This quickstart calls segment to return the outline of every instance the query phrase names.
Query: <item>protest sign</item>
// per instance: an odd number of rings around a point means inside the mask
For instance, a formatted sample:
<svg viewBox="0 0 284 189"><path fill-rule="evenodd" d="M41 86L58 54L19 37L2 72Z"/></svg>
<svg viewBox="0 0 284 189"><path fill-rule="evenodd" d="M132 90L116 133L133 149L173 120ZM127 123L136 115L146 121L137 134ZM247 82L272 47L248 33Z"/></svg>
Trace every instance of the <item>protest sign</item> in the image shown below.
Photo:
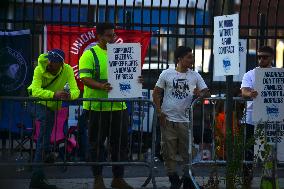
<svg viewBox="0 0 284 189"><path fill-rule="evenodd" d="M259 122L274 121L284 121L284 68L255 68L255 84L254 88L258 93L257 97L253 101L253 121L257 123Z"/></svg>
<svg viewBox="0 0 284 189"><path fill-rule="evenodd" d="M213 48L214 56L214 73L216 76L235 75L239 75L239 28L238 30L239 24L239 14L235 14L231 15L220 16L214 17L214 50Z"/></svg>
<svg viewBox="0 0 284 189"><path fill-rule="evenodd" d="M254 149L254 153L256 158L257 157L263 160L263 157L257 152L262 151L264 151L264 147L265 141L266 139L267 144L274 146L276 145L277 152L277 156L276 156L278 161L284 161L284 150L283 152L284 144L284 122L281 122L275 121L273 122L267 122L263 124L264 128L262 128L261 125L258 125L254 128L256 129L257 127L261 127L261 128L262 136L266 136L264 137L260 137L258 136L255 142Z"/></svg>
<svg viewBox="0 0 284 189"><path fill-rule="evenodd" d="M83 108L82 106L74 105L69 105L68 121L68 125L69 127L73 126L77 126L78 124L79 117L81 116L83 112Z"/></svg>
<svg viewBox="0 0 284 189"><path fill-rule="evenodd" d="M132 116L132 130L136 131L140 131L147 132L151 133L152 131L153 116L154 110L153 106L147 102L142 103L139 101L133 103L133 107L129 107L129 106L127 107L133 110L131 110ZM153 90L143 89L142 91L143 99L147 99L152 101L152 98Z"/></svg>
<svg viewBox="0 0 284 189"><path fill-rule="evenodd" d="M247 63L246 59L247 53L247 39L239 39L239 75L234 75L233 77L233 81L240 82L242 81L243 76L246 72L246 67ZM226 80L225 76L216 76L214 73L213 75L213 81L226 81ZM214 70L212 71L214 72Z"/></svg>
<svg viewBox="0 0 284 189"><path fill-rule="evenodd" d="M113 43L115 44L107 44L108 64L108 82L112 85L112 90L108 94L108 98L129 98L142 97L142 84L138 82L138 77L141 76L141 45L138 43L123 43L119 44Z"/></svg>
<svg viewBox="0 0 284 189"><path fill-rule="evenodd" d="M284 151L282 150L284 145L284 98L284 68L255 68L255 84L254 88L258 93L257 97L253 101L253 121L258 124L264 124L265 128L263 130L265 138L268 144L277 145L277 158L280 162L284 160ZM263 139L257 139L255 147L255 152L256 154L258 149L263 150Z"/></svg>

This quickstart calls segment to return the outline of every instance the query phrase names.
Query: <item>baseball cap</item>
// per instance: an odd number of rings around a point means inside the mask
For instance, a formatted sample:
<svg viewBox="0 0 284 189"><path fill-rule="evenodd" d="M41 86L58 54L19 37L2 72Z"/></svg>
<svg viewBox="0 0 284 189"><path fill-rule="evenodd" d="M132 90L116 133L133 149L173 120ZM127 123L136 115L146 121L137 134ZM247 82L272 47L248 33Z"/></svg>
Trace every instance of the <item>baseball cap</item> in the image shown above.
<svg viewBox="0 0 284 189"><path fill-rule="evenodd" d="M49 51L48 51L46 56L44 57L48 58L49 61L53 63L60 63L64 62L65 57L65 53L60 49L53 49Z"/></svg>

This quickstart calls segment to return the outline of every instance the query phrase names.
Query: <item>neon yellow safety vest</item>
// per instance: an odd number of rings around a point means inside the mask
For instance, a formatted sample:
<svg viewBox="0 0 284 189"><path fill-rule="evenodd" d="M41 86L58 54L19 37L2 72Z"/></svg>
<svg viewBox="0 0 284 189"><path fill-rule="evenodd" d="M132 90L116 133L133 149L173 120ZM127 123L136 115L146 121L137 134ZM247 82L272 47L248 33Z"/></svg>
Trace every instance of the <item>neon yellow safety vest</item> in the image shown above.
<svg viewBox="0 0 284 189"><path fill-rule="evenodd" d="M63 90L64 86L66 82L70 85L70 91L71 99L73 100L79 97L80 91L77 86L77 85L72 67L69 65L64 63L57 75L53 75L45 70L47 66L49 61L46 57L47 54L41 54L38 59L38 64L34 71L33 79L32 83L28 88L28 89L30 96L35 97L42 99L52 99L56 91ZM62 102L60 101L40 101L38 102L42 104L53 110L60 109L61 107Z"/></svg>
<svg viewBox="0 0 284 189"><path fill-rule="evenodd" d="M92 48L92 49L85 51L80 58L79 63L79 74L80 78L91 78L99 82L107 82L108 75L107 66L107 51L101 48L97 45L93 47ZM84 101L83 104L83 108L87 110L102 111L113 111L122 110L126 109L126 104L123 102L110 102ZM108 92L101 90L97 89L93 89L85 85L84 86L84 90L83 97L86 98L94 98L107 99L108 97Z"/></svg>

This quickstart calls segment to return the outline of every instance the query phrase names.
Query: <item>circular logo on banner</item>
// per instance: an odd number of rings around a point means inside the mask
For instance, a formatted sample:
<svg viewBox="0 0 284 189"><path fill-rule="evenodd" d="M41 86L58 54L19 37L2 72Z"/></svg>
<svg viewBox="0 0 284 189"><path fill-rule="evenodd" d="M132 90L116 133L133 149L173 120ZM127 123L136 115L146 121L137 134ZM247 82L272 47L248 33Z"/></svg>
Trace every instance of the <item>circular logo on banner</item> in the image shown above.
<svg viewBox="0 0 284 189"><path fill-rule="evenodd" d="M21 53L9 47L5 47L0 50L0 61L1 59L0 68L0 78L1 82L0 85L1 89L5 92L11 92L16 90L23 86L26 79L27 73L27 64Z"/></svg>

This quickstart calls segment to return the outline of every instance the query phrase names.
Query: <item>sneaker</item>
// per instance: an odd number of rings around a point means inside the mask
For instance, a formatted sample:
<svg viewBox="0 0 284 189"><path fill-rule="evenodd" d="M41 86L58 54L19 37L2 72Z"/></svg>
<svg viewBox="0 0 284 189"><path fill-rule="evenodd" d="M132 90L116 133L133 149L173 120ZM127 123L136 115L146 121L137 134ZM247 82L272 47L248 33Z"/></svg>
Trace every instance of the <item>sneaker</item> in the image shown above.
<svg viewBox="0 0 284 189"><path fill-rule="evenodd" d="M103 177L101 176L95 176L94 185L94 189L106 189L103 179Z"/></svg>
<svg viewBox="0 0 284 189"><path fill-rule="evenodd" d="M111 186L112 188L123 189L135 189L129 185L123 178L113 178L112 183L111 181Z"/></svg>
<svg viewBox="0 0 284 189"><path fill-rule="evenodd" d="M55 186L57 185L52 185L48 183L46 179L42 178L38 179L33 179L31 180L29 188L32 189L59 189Z"/></svg>

